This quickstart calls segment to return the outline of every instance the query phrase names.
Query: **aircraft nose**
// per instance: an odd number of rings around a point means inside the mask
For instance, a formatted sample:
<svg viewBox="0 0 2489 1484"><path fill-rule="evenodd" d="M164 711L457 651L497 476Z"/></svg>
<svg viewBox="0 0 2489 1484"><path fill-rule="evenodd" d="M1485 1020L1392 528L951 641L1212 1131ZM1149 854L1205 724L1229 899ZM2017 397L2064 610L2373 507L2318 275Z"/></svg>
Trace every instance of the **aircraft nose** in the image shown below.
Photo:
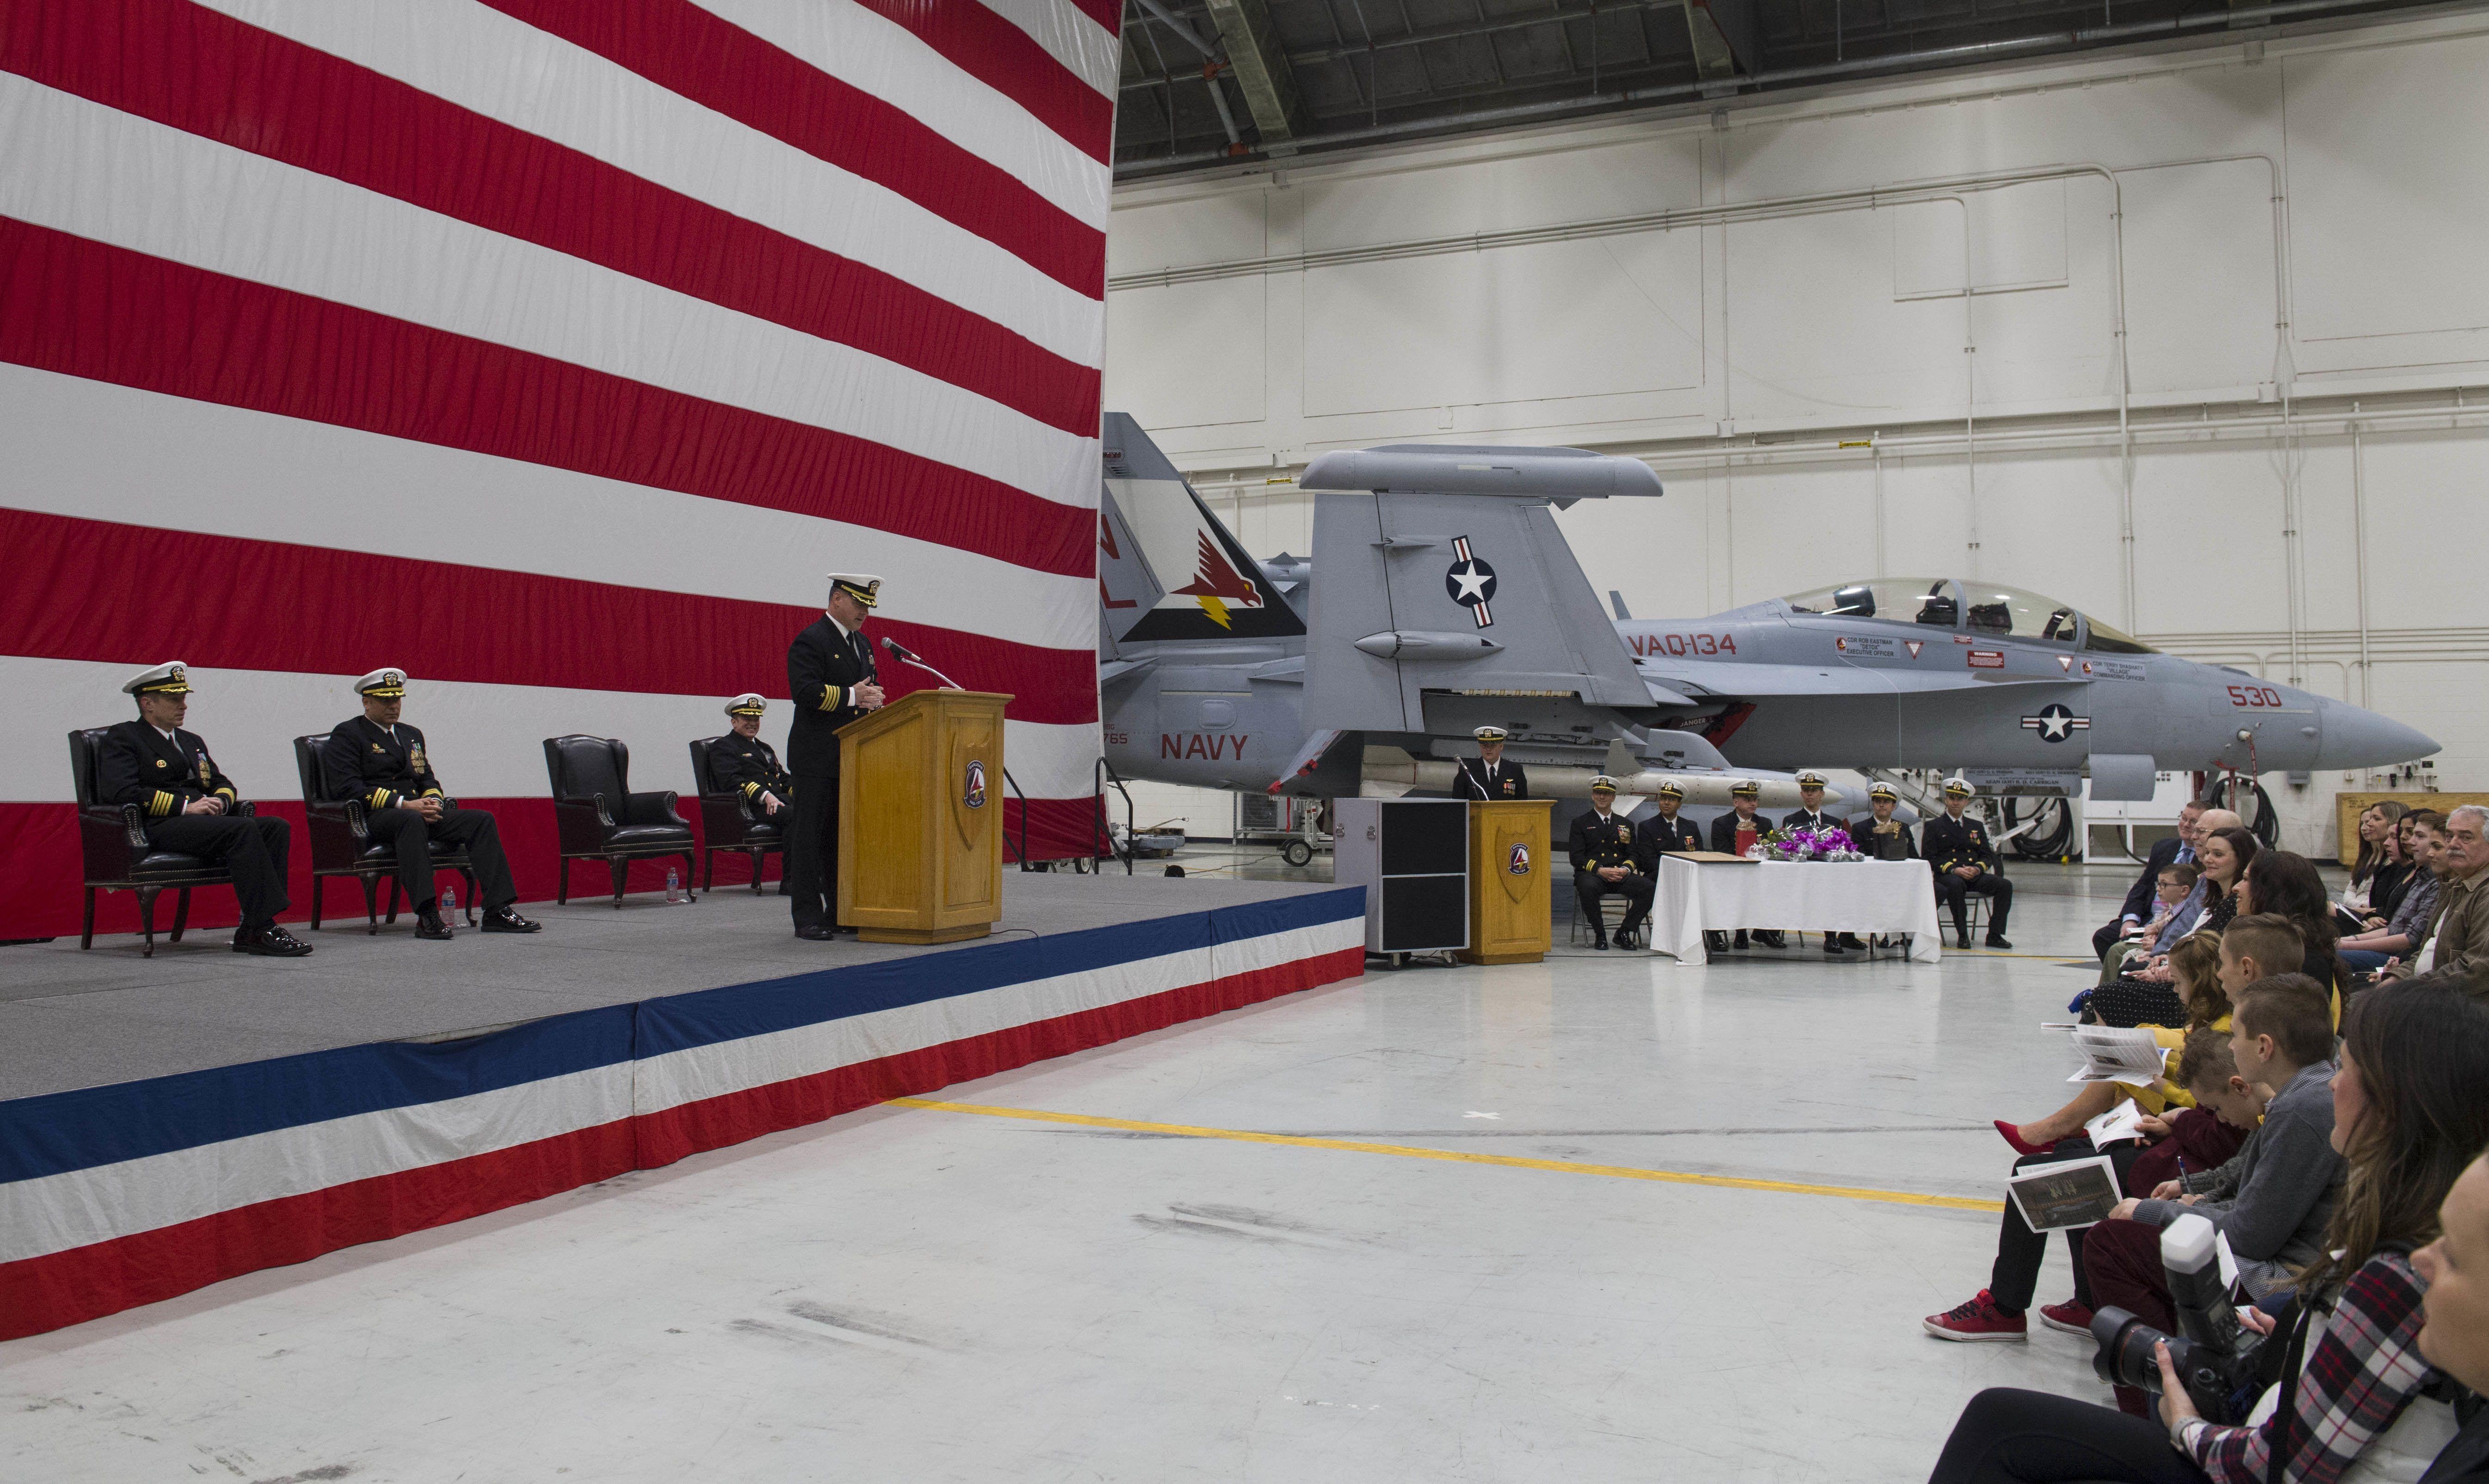
<svg viewBox="0 0 2489 1484"><path fill-rule="evenodd" d="M2328 698L2320 698L2319 714L2321 728L2317 765L2325 769L2377 767L2418 759L2440 751L2440 744L2417 729L2364 708Z"/></svg>

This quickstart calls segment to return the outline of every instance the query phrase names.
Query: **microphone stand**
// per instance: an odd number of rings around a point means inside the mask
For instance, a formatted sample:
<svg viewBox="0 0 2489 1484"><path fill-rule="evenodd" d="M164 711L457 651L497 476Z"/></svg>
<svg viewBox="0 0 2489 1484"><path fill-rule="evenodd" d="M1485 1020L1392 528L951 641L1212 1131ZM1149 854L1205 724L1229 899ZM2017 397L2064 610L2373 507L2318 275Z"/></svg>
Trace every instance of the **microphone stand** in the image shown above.
<svg viewBox="0 0 2489 1484"><path fill-rule="evenodd" d="M930 673L942 682L946 688L965 691L963 687L939 671L925 663L914 654L886 637L881 642L884 648L895 658L902 663Z"/></svg>

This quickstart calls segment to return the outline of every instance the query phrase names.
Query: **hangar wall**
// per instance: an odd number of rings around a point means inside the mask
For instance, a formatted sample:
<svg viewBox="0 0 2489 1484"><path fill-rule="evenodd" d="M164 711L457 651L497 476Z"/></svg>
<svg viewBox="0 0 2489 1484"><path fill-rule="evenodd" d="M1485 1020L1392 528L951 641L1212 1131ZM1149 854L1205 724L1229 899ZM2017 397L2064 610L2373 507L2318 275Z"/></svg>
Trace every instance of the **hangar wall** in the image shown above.
<svg viewBox="0 0 2489 1484"><path fill-rule="evenodd" d="M1300 169L1119 190L1112 223L1106 405L1133 412L1261 556L1306 547L1311 503L1285 481L1315 451L1402 439L1571 444L1647 457L1670 484L1665 501L1579 506L1561 519L1596 587L1621 589L1638 616L1692 615L1863 574L1961 573L2054 594L2166 648L2375 706L2440 738L2443 787L2481 787L2489 772L2478 680L2489 652L2489 600L2448 556L2489 542L2489 282L2475 269L2489 227L2489 161L2471 144L2489 129L2489 24L2472 16L1959 77L1683 116L1415 147ZM2275 793L2292 847L2333 855L2332 791L2372 782L2333 773ZM1938 183L1895 205L1902 183Z"/></svg>

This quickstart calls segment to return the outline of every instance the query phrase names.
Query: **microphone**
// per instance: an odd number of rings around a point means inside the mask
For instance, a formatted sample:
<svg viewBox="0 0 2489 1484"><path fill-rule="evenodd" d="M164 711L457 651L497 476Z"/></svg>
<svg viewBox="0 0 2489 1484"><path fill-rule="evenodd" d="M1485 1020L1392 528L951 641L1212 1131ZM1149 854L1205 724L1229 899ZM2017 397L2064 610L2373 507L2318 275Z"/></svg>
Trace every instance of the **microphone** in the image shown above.
<svg viewBox="0 0 2489 1484"><path fill-rule="evenodd" d="M901 663L926 671L941 681L948 689L965 690L945 674L925 662L911 651L887 635L880 638L881 644L892 657Z"/></svg>

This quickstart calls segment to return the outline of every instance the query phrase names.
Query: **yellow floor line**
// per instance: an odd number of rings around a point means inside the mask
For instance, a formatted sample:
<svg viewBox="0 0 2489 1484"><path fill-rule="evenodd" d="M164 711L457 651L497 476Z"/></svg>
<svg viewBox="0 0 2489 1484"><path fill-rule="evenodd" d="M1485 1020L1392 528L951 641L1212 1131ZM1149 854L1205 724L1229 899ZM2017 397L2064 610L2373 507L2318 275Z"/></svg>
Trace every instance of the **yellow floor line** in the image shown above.
<svg viewBox="0 0 2489 1484"><path fill-rule="evenodd" d="M1832 1197L1859 1201L1990 1213L2003 1210L1997 1201L1869 1188L1824 1185L1453 1151L1378 1143L1157 1123L1074 1114L902 1098L888 1099L891 1106L1188 1137L1358 1152L1441 1161L1491 1165L1684 1184Z"/></svg>

